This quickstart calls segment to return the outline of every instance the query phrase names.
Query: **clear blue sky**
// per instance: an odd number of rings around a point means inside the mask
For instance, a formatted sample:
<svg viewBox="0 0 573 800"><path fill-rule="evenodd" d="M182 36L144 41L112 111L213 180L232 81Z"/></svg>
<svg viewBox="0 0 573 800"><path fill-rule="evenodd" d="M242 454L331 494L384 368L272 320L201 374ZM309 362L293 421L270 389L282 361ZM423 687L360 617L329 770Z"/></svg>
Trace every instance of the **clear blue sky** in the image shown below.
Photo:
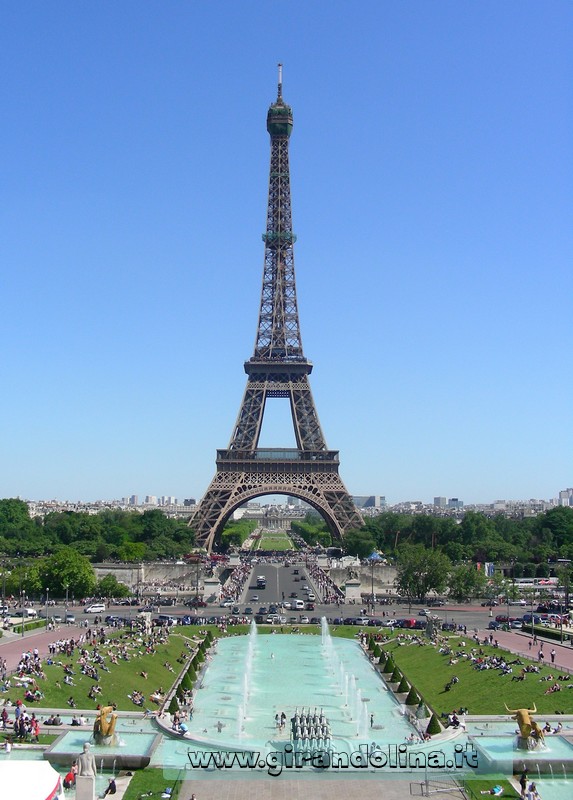
<svg viewBox="0 0 573 800"><path fill-rule="evenodd" d="M277 61L284 62L284 98L293 107L295 124L290 151L298 299L305 355L316 365L310 381L328 446L341 452L341 475L352 494L385 494L390 502L447 495L473 502L552 496L573 483L572 460L572 71L573 5L569 2L422 0L290 2L220 0L24 3L2 1L0 8L2 151L0 234L2 358L0 496L86 500L140 494L201 497L215 471L215 451L229 442L245 385L243 363L253 352L260 295L269 157L266 110L276 97ZM277 401L266 416L262 444L290 445L293 433L286 409Z"/></svg>

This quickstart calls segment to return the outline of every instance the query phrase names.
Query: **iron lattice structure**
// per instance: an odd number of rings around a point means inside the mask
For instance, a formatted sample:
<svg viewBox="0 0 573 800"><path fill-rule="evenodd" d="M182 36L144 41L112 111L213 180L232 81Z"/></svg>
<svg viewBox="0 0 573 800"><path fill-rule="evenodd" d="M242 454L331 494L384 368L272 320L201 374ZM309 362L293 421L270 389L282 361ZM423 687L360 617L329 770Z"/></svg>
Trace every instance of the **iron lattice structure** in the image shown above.
<svg viewBox="0 0 573 800"><path fill-rule="evenodd" d="M294 269L294 245L296 238L292 230L289 154L289 139L293 125L292 108L283 102L281 69L279 65L278 97L268 110L267 127L271 141L271 151L266 231L263 235L265 254L261 299L254 355L244 366L248 377L246 388L228 449L217 451L216 474L189 524L195 531L197 544L211 550L224 525L234 510L253 498L267 494L285 494L305 500L322 515L335 539L340 541L347 530L360 527L363 522L338 473L339 465L338 451L328 450L320 425L309 383L312 364L304 357L300 333ZM297 448L258 448L266 398L289 398Z"/></svg>

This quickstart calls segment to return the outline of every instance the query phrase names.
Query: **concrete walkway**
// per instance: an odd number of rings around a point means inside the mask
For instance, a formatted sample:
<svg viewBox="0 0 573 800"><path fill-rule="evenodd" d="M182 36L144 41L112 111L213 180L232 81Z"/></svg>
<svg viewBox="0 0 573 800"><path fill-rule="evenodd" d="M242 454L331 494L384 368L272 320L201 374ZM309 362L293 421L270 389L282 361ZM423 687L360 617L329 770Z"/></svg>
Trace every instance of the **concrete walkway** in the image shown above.
<svg viewBox="0 0 573 800"><path fill-rule="evenodd" d="M184 782L179 793L179 800L190 800L193 793L197 800L252 800L256 798L270 798L274 800L346 800L351 797L366 800L405 800L411 797L420 797L424 796L422 783L410 775L401 780L378 778L355 778L337 779L320 776L293 778L280 777L254 780L246 778L224 779L189 779ZM445 787L444 781L431 784L432 796L439 800L466 797L462 792L439 791L440 786Z"/></svg>

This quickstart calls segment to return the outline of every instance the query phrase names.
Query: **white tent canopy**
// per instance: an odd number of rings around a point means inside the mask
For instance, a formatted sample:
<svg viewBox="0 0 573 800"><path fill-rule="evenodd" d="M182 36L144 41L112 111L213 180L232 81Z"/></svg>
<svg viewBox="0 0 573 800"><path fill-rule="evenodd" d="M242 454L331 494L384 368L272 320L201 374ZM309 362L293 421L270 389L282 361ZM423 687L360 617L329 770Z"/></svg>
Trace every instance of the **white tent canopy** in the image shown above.
<svg viewBox="0 0 573 800"><path fill-rule="evenodd" d="M63 800L64 795L60 774L46 761L8 761L9 756L0 755L0 793L3 798L26 800Z"/></svg>

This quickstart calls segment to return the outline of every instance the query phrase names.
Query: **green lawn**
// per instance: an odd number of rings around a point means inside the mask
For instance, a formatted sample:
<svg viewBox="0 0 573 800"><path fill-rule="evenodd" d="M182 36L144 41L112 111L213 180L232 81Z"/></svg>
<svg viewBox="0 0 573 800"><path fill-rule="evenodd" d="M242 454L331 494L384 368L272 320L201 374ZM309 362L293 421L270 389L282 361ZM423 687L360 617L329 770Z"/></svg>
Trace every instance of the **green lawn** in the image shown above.
<svg viewBox="0 0 573 800"><path fill-rule="evenodd" d="M78 709L95 709L98 703L105 705L115 703L118 709L135 711L139 708L126 696L136 689L146 697L144 707L157 708L149 699L150 694L161 687L167 693L183 665L177 660L190 653L185 646L186 642L193 643L191 637L198 632L196 626L180 627L170 634L166 643L158 645L153 655L146 655L137 637L127 633L120 634L114 641L120 641L128 647L129 661L120 659L118 664L110 664L109 658L105 658L111 672L99 671L99 683L103 692L93 701L87 695L95 680L81 674L77 662L79 652L75 652L72 659L58 654L55 659L63 664L68 663L72 664L74 687L64 684L64 671L62 666L45 664L46 681L38 679L38 684L45 697L40 702L41 707L58 708L73 714L73 710L68 704L68 698L73 697ZM5 695L13 702L24 696L24 689L14 687ZM105 645L99 649L104 656L110 648ZM165 662L171 664L173 672L164 666ZM141 676L142 671L147 673L147 679ZM33 704L28 704L29 709L33 711Z"/></svg>
<svg viewBox="0 0 573 800"><path fill-rule="evenodd" d="M158 768L148 768L135 772L124 795L124 800L138 800L142 795L149 794L156 800L161 797L166 788L172 788L171 796L172 800L178 800L182 781L166 778L162 769Z"/></svg>
<svg viewBox="0 0 573 800"><path fill-rule="evenodd" d="M257 549L266 550L284 551L294 549L294 544L286 532L277 532L279 531L271 533L263 533L261 537L257 542Z"/></svg>
<svg viewBox="0 0 573 800"><path fill-rule="evenodd" d="M490 791L493 786L498 785L503 788L503 798L520 798L520 793L516 791L506 777L499 774L493 774L484 779L467 779L462 782L471 800L482 800L481 793Z"/></svg>
<svg viewBox="0 0 573 800"><path fill-rule="evenodd" d="M449 712L454 708L467 707L470 714L507 714L504 703L510 708L532 707L536 705L539 714L556 712L573 713L573 689L566 688L573 679L557 683L564 687L560 692L548 695L543 693L553 682L540 682L540 678L551 673L557 678L559 670L544 666L538 674L527 674L524 681L512 681L512 675L501 677L497 670L480 671L473 668L470 661L460 657L455 665L448 665L450 655L440 655L436 648L428 643L423 646L417 644L401 645L396 641L385 646L384 650L392 655L396 664L409 682L413 684L426 703L438 713ZM471 638L451 637L451 645L453 652L462 651L468 653L475 645ZM518 657L499 648L479 646L486 656L506 652L508 662ZM447 693L444 689L445 685L453 675L460 679ZM512 666L514 675L519 674L521 666ZM533 662L521 656L524 665ZM462 641L466 642L465 647L460 646Z"/></svg>

